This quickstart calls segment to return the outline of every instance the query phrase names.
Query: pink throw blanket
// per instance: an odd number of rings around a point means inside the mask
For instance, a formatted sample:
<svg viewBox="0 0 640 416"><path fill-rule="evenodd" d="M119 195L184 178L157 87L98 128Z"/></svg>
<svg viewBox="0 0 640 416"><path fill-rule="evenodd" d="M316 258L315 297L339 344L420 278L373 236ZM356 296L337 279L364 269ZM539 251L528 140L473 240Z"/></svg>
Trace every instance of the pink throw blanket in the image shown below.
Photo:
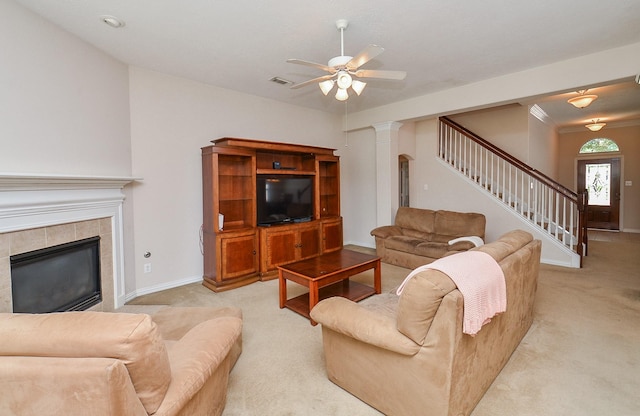
<svg viewBox="0 0 640 416"><path fill-rule="evenodd" d="M499 265L489 254L479 251L468 251L441 258L429 264L418 267L409 274L398 288L396 293L400 295L406 283L418 273L427 269L438 270L448 275L454 282L463 296L464 305L463 334L474 335L497 314L506 311L507 302L506 295L506 285L503 272Z"/></svg>

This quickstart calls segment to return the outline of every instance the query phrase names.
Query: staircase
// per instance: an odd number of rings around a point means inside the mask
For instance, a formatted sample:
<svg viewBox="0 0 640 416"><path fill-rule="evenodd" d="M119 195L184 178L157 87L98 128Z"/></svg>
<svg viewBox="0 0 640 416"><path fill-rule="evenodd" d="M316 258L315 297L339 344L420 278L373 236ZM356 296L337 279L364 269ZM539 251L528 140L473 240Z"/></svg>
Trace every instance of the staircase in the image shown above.
<svg viewBox="0 0 640 416"><path fill-rule="evenodd" d="M476 186L480 188L498 202L509 208L513 213L550 236L570 250L580 255L580 266L582 266L582 257L587 254L586 203L586 194L577 194L483 139L447 118L442 116L439 125L439 146L438 157L453 169L470 180Z"/></svg>

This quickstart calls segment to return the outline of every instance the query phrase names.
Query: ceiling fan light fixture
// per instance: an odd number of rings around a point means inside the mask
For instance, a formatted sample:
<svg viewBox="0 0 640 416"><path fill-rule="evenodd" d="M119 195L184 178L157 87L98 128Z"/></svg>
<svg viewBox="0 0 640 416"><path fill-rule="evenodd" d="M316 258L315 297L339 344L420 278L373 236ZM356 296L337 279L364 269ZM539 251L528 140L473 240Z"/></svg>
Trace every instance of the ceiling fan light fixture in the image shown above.
<svg viewBox="0 0 640 416"><path fill-rule="evenodd" d="M584 95L588 90L581 90L577 92L581 95L572 98L567 101L576 107L581 109L586 107L590 105L590 104L599 97L596 95L591 94L589 95Z"/></svg>
<svg viewBox="0 0 640 416"><path fill-rule="evenodd" d="M595 132L600 130L607 124L605 123L599 122L599 119L595 119L597 120L593 120L592 119L593 123L585 125L585 127L589 129L590 131Z"/></svg>
<svg viewBox="0 0 640 416"><path fill-rule="evenodd" d="M361 94L364 89L366 85L366 83L358 80L353 80L352 83L351 88L355 91L358 96Z"/></svg>
<svg viewBox="0 0 640 416"><path fill-rule="evenodd" d="M334 85L334 80L326 80L319 83L319 86L321 90L325 96L331 91Z"/></svg>
<svg viewBox="0 0 640 416"><path fill-rule="evenodd" d="M327 65L299 59L287 59L288 63L308 66L325 71L329 74L291 85L291 90L317 83L325 96L332 90L335 84L339 88L334 97L341 102L349 98L348 89L351 88L359 96L365 88L366 83L353 78L374 78L396 80L403 80L406 76L406 72L400 71L364 70L359 68L384 52L384 48L374 44L370 44L354 56L344 54L344 31L348 25L348 21L344 19L336 20L336 26L340 33L341 54L330 59Z"/></svg>
<svg viewBox="0 0 640 416"><path fill-rule="evenodd" d="M336 93L335 98L340 101L346 101L349 97L347 90L339 87Z"/></svg>
<svg viewBox="0 0 640 416"><path fill-rule="evenodd" d="M339 88L347 90L345 89L349 88L352 84L352 77L345 71L340 71L337 77L337 78L336 82Z"/></svg>

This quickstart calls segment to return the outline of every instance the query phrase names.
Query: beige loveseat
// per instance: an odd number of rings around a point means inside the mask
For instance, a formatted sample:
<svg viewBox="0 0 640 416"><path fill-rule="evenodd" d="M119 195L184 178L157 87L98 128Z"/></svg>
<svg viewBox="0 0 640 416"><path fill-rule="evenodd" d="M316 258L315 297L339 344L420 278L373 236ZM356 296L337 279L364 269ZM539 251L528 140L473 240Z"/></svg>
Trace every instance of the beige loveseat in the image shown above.
<svg viewBox="0 0 640 416"><path fill-rule="evenodd" d="M532 323L533 308L538 276L541 243L526 232L517 230L506 234L497 241L475 249L486 252L497 261L505 276L507 300L506 312L497 315L474 336L463 334L463 297L451 279L444 273L434 270L422 271L407 282L400 296L393 294L378 295L360 304L338 297L322 300L311 310L311 317L322 325L324 350L328 379L387 415L457 416L469 415L504 366Z"/></svg>
<svg viewBox="0 0 640 416"><path fill-rule="evenodd" d="M69 312L46 314L0 314L0 415L61 415L220 415L225 407L229 373L242 351L242 314L238 308L180 308L168 307L153 315L97 312Z"/></svg>
<svg viewBox="0 0 640 416"><path fill-rule="evenodd" d="M435 211L427 209L400 207L396 214L394 225L377 227L370 233L375 237L376 251L383 262L411 269L449 255L468 250L476 246L472 238L468 240L450 243L449 241L464 237L474 237L484 241L486 220L484 215L479 213L465 213L442 210Z"/></svg>

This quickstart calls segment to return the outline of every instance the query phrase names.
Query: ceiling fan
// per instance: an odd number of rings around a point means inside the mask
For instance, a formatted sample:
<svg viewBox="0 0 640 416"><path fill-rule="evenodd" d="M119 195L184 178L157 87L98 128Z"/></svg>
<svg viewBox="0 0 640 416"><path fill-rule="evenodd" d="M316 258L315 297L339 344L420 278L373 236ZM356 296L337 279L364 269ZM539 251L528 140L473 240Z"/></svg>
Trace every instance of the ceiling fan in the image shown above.
<svg viewBox="0 0 640 416"><path fill-rule="evenodd" d="M403 80L406 76L406 72L402 71L374 70L361 69L359 68L383 52L384 48L372 44L368 46L354 57L350 56L344 54L344 31L348 25L348 21L344 19L336 20L336 27L341 33L341 55L333 58L328 61L328 65L297 59L288 59L286 62L313 67L330 73L301 83L295 84L290 88L295 89L300 88L317 82L325 96L332 90L334 85L338 87L335 98L341 101L348 99L348 88L351 87L355 94L360 95L367 83L353 78L372 78L398 80Z"/></svg>

